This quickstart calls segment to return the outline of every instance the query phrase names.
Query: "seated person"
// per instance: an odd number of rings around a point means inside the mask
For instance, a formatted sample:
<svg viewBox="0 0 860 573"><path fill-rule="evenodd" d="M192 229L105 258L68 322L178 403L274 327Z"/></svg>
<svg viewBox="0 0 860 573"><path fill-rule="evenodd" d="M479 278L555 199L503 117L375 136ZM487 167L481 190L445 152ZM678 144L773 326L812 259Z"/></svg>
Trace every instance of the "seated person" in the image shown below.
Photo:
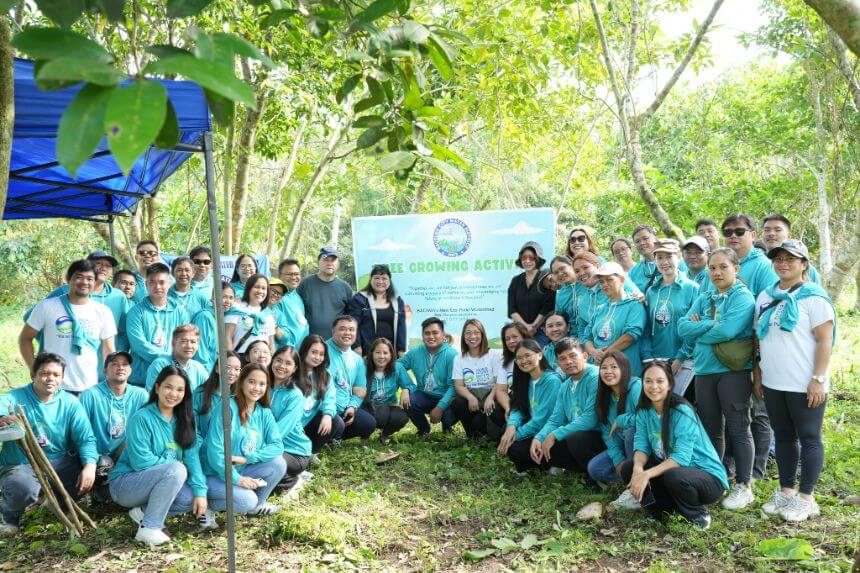
<svg viewBox="0 0 860 573"><path fill-rule="evenodd" d="M467 436L473 438L477 438L488 433L488 419L491 415L496 426L505 426L505 410L501 407L497 408L495 385L500 376L505 376L502 367L502 356L499 350L489 348L489 344L483 324L478 319L469 319L464 324L460 342L461 352L454 358L452 377L457 395L452 402L451 406L462 425Z"/></svg>
<svg viewBox="0 0 860 573"><path fill-rule="evenodd" d="M336 390L337 413L343 419L345 427L342 438L344 440L356 437L367 439L376 428L376 419L366 410L360 408L366 396L367 382L364 362L359 354L352 350L352 346L355 342L357 333L357 321L351 315L342 315L335 318L332 327L332 337L327 341L329 362L328 371Z"/></svg>
<svg viewBox="0 0 860 573"><path fill-rule="evenodd" d="M377 338L371 345L365 358L366 366L367 385L370 391L362 406L375 416L377 427L381 430L380 441L385 444L389 443L390 437L408 423L409 418L401 404L409 401L410 388L412 384L403 366L397 362L394 347L387 338ZM400 403L398 403L398 388L401 394Z"/></svg>

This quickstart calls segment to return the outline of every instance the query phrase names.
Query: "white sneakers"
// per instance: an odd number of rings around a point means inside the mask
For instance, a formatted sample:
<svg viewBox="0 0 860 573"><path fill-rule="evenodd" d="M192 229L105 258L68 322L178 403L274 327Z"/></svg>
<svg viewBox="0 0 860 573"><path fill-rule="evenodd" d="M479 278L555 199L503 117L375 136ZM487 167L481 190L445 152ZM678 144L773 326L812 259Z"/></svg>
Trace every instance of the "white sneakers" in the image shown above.
<svg viewBox="0 0 860 573"><path fill-rule="evenodd" d="M785 493L779 488L776 488L773 493L770 499L762 505L762 512L768 516L778 516L781 512L788 504L793 496L793 495Z"/></svg>
<svg viewBox="0 0 860 573"><path fill-rule="evenodd" d="M210 530L218 528L218 524L215 518L214 512L210 509L206 509L203 516L197 518L198 526L201 530Z"/></svg>
<svg viewBox="0 0 860 573"><path fill-rule="evenodd" d="M801 522L810 518L814 518L820 516L820 508L814 499L805 499L797 495L793 495L789 500L785 507L780 511L780 516L787 521L792 522Z"/></svg>
<svg viewBox="0 0 860 573"><path fill-rule="evenodd" d="M624 510L636 510L641 509L641 505L639 501L636 500L629 488L624 490L620 496L610 504L613 508Z"/></svg>
<svg viewBox="0 0 860 573"><path fill-rule="evenodd" d="M736 483L732 488L728 495L722 500L722 507L729 510L739 510L748 506L754 502L754 497L749 484L744 484Z"/></svg>
<svg viewBox="0 0 860 573"><path fill-rule="evenodd" d="M151 546L159 546L171 540L161 529L140 527L135 537L136 541L147 544Z"/></svg>
<svg viewBox="0 0 860 573"><path fill-rule="evenodd" d="M250 512L251 515L260 516L266 516L275 514L280 512L281 508L277 506L267 502L263 502Z"/></svg>
<svg viewBox="0 0 860 573"><path fill-rule="evenodd" d="M142 521L144 517L144 513L141 507L137 506L129 510L128 514L131 520L140 527Z"/></svg>

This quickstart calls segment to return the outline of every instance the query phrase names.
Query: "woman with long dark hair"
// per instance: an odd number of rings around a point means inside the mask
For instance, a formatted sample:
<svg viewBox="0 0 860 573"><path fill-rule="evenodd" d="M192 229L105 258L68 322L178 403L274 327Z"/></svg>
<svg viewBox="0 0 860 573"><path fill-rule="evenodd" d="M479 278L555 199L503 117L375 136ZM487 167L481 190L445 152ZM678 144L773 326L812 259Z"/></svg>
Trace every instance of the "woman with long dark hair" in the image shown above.
<svg viewBox="0 0 860 573"><path fill-rule="evenodd" d="M196 417L197 427L201 437L205 438L208 431L210 417L214 411L216 417L220 417L220 410L221 396L219 363L216 361L207 380L192 392L193 411ZM231 390L238 379L242 366L241 357L235 352L226 350L226 368L228 384Z"/></svg>
<svg viewBox="0 0 860 573"><path fill-rule="evenodd" d="M212 516L207 504L207 485L200 463L200 442L197 437L189 379L182 368L167 365L159 374L150 393L149 402L129 418L126 433L126 446L109 478L109 488L112 499L121 506L130 508L129 516L139 526L135 540L151 545L161 545L171 539L162 531L165 518L192 511L200 519Z"/></svg>
<svg viewBox="0 0 860 573"><path fill-rule="evenodd" d="M228 348L243 354L254 340L265 340L271 349L275 348L274 336L276 327L274 315L268 305L269 301L268 292L268 280L263 274L255 274L248 278L245 284L245 289L240 301L235 302L225 316L226 330Z"/></svg>
<svg viewBox="0 0 860 573"><path fill-rule="evenodd" d="M396 359L406 353L407 341L405 303L397 293L393 283L389 265L379 264L372 267L367 286L355 294L349 304L349 314L357 320L357 337L352 349L364 356L368 355L371 346L377 338L386 338L396 348Z"/></svg>
<svg viewBox="0 0 860 573"><path fill-rule="evenodd" d="M381 430L380 441L385 444L389 443L390 437L405 426L410 419L398 401L398 390L408 398L412 384L404 367L398 362L391 342L385 338L377 338L371 345L368 353L365 357L368 394L361 406L375 416L377 428Z"/></svg>
<svg viewBox="0 0 860 573"><path fill-rule="evenodd" d="M487 434L487 418L493 416L495 425L504 425L504 411L500 408L496 409L495 385L501 369L501 353L496 349L490 349L484 326L478 319L468 319L464 324L460 340L461 352L454 358L452 377L456 393L451 405L467 436L474 438Z"/></svg>
<svg viewBox="0 0 860 573"><path fill-rule="evenodd" d="M336 388L328 372L328 347L321 336L313 334L305 338L299 349L300 367L301 374L298 379L297 384L304 398L302 420L304 432L312 443L312 459L322 446L342 436L345 428L344 420L336 413Z"/></svg>
<svg viewBox="0 0 860 573"><path fill-rule="evenodd" d="M278 487L289 492L289 497L295 497L302 486L312 476L305 471L310 463L312 452L312 445L304 430L303 418L305 414L305 398L300 383L303 378L302 364L298 351L289 345L275 351L269 370L272 387L271 408L278 425L283 441L282 455L286 465L286 472Z"/></svg>
<svg viewBox="0 0 860 573"><path fill-rule="evenodd" d="M665 361L654 361L648 365L643 374L644 382L635 420L634 458L623 463L620 472L624 481L628 483L633 496L655 519L662 519L666 513L677 512L703 529L710 528L711 517L706 505L716 502L729 487L725 469L692 405L673 392L674 378L670 364Z"/></svg>
<svg viewBox="0 0 860 573"><path fill-rule="evenodd" d="M232 464L230 469L231 481L229 485L224 481L225 471L225 431L220 419L211 420L204 447L203 466L207 479L208 495L214 510L222 511L226 509L227 486L233 489L234 512L262 516L277 513L281 509L266 501L285 473L286 464L282 456L283 446L281 435L274 417L270 409L270 388L267 371L260 365L251 363L244 367L234 387L233 396L230 401L231 419L230 431ZM212 528L217 526L213 515L210 520L201 521L201 527Z"/></svg>
<svg viewBox="0 0 860 573"><path fill-rule="evenodd" d="M242 299L247 281L250 277L258 273L258 267L255 259L247 254L239 254L234 265L234 270L230 282L233 287L236 299Z"/></svg>

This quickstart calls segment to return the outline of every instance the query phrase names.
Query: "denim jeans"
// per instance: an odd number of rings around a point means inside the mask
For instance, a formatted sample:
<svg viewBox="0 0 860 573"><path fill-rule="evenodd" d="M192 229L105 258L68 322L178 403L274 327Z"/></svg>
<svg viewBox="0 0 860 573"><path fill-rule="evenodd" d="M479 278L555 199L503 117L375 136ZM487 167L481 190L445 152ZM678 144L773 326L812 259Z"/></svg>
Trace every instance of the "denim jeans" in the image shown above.
<svg viewBox="0 0 860 573"><path fill-rule="evenodd" d="M266 485L255 490L251 490L231 484L233 491L234 511L238 514L249 513L266 501L271 493L283 477L286 471L286 462L283 457L279 456L269 461L246 465L240 472L240 476L264 480ZM221 477L207 476L208 499L212 509L218 511L226 510L226 483Z"/></svg>
<svg viewBox="0 0 860 573"><path fill-rule="evenodd" d="M189 512L193 509L194 496L190 487L186 484L187 468L182 462L171 462L153 466L144 470L123 474L110 481L109 486L111 497L118 504L127 508L142 507L144 514L141 527L160 529L164 527L164 519Z"/></svg>
<svg viewBox="0 0 860 573"><path fill-rule="evenodd" d="M621 476L615 471L615 467L607 449L590 460L587 468L589 476L596 481L607 483L620 480ZM625 459L631 459L633 456L633 441L635 433L634 427L624 431L624 439Z"/></svg>
<svg viewBox="0 0 860 573"><path fill-rule="evenodd" d="M410 419L417 429L419 434L426 434L430 432L431 428L427 415L436 407L440 399L420 390L416 390L410 393L410 406L407 410ZM453 411L450 407L445 409L442 418L443 429L447 430L455 425L457 421Z"/></svg>
<svg viewBox="0 0 860 573"><path fill-rule="evenodd" d="M25 509L31 504L36 501L41 491L41 486L30 464L22 464L0 468L0 513L7 524L18 525ZM78 499L76 483L82 468L79 458L75 455L49 460L67 491L74 499ZM5 447L12 447L10 443Z"/></svg>

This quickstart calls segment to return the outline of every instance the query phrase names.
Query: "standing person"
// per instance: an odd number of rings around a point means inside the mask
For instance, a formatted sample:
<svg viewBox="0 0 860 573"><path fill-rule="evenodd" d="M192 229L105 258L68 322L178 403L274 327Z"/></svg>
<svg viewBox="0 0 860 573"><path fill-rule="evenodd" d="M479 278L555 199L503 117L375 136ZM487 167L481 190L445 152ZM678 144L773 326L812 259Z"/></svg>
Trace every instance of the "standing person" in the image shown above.
<svg viewBox="0 0 860 573"><path fill-rule="evenodd" d="M209 300L213 297L215 274L212 267L213 260L211 251L208 247L202 246L196 246L190 251L189 256L193 265L193 275L191 283L192 288L202 294L205 300ZM220 280L220 271L217 280Z"/></svg>
<svg viewBox="0 0 860 573"><path fill-rule="evenodd" d="M456 394L451 403L451 407L462 425L467 437L476 438L487 434L487 418L492 416L497 427L505 424L504 409L496 408L495 385L501 371L501 354L498 350L489 348L489 344L483 324L478 319L468 319L464 324L461 336L461 352L453 358L452 377Z"/></svg>
<svg viewBox="0 0 860 573"><path fill-rule="evenodd" d="M345 427L344 421L337 413L337 391L328 371L329 363L328 346L319 335L310 334L303 342L299 350L301 376L298 382L304 397L304 411L302 417L304 432L311 441L313 453L311 463L319 463L319 458L313 459L322 446L342 437Z"/></svg>
<svg viewBox="0 0 860 573"><path fill-rule="evenodd" d="M632 243L627 239L622 237L614 240L610 246L614 261L620 265L628 275L635 264L632 258Z"/></svg>
<svg viewBox="0 0 860 573"><path fill-rule="evenodd" d="M131 309L126 316L125 332L129 340L131 354L133 358L131 384L144 387L146 380L146 375L151 362L160 356L172 352L172 334L177 327L188 323L189 319L187 312L168 296L170 281L169 267L162 263L155 263L146 269L146 296Z"/></svg>
<svg viewBox="0 0 860 573"><path fill-rule="evenodd" d="M310 463L312 452L312 443L305 433L303 421L305 410L305 397L303 393L302 381L308 379L301 373L301 361L298 351L289 345L275 351L269 370L272 383L271 408L282 437L282 456L285 462L285 474L277 487L295 496L305 480L305 472Z"/></svg>
<svg viewBox="0 0 860 573"><path fill-rule="evenodd" d="M275 348L280 348L286 346L297 347L292 332L289 328L288 319L279 305L287 291L286 286L280 278L271 278L269 281L269 291L268 306L271 310L273 314L276 326L274 336L275 344Z"/></svg>
<svg viewBox="0 0 860 573"><path fill-rule="evenodd" d="M192 287L192 280L194 276L194 266L190 257L184 256L178 256L171 263L172 274L174 281L168 292L168 296L174 299L179 305L185 309L189 317L193 317L197 312L209 306L209 301L203 292Z"/></svg>
<svg viewBox="0 0 860 573"><path fill-rule="evenodd" d="M371 412L376 420L376 426L381 430L380 441L384 444L389 444L391 436L404 427L409 422L409 417L398 401L398 389L405 398L409 401L409 393L412 383L402 365L398 363L393 345L387 338L378 338L372 344L365 358L367 383L369 393L362 407Z"/></svg>
<svg viewBox="0 0 860 573"><path fill-rule="evenodd" d="M80 402L90 422L94 436L98 455L96 491L103 500L109 500L109 492L100 490L99 485L106 490L106 477L117 461L125 444L127 420L147 402L148 395L144 389L127 384L131 371L132 357L128 352L120 351L107 355L104 364L105 380L81 394Z"/></svg>
<svg viewBox="0 0 860 573"><path fill-rule="evenodd" d="M624 482L628 483L632 495L654 519L661 519L668 513L676 512L703 529L709 529L712 518L705 506L718 501L728 487L726 472L694 409L673 390L673 378L670 366L664 362L654 362L645 370L643 388L636 414L633 460L626 460L620 470Z"/></svg>
<svg viewBox="0 0 860 573"><path fill-rule="evenodd" d="M199 346L200 333L198 328L192 324L183 324L174 329L171 336L171 353L166 355L160 355L151 362L146 373L145 387L147 391L151 390L161 370L167 366L174 366L184 368L189 380L189 393L193 393L195 389L204 383L209 376L209 371L199 362L193 358Z"/></svg>
<svg viewBox="0 0 860 573"><path fill-rule="evenodd" d="M597 385L597 367L587 364L587 356L578 340L564 337L558 344L560 366L565 379L561 382L552 412L530 443L525 441L515 443L509 452L519 472L531 467L540 467L555 472L554 468L585 472L590 459L605 448L597 428L594 412L594 402Z"/></svg>
<svg viewBox="0 0 860 573"><path fill-rule="evenodd" d="M157 263L161 264L162 260L159 251L158 243L151 239L144 239L139 242L135 248L135 259L137 263L137 268L134 273L136 284L132 301L135 305L148 297L148 287L146 284L148 267Z"/></svg>
<svg viewBox="0 0 860 573"><path fill-rule="evenodd" d="M694 227L697 235L705 239L708 243L709 251L715 250L721 247L720 240L720 231L715 221L703 217L696 222Z"/></svg>
<svg viewBox="0 0 860 573"><path fill-rule="evenodd" d="M150 394L149 402L129 418L126 434L126 445L115 468L110 475L109 489L112 498L117 504L130 509L129 516L139 527L134 540L151 545L161 545L171 539L163 532L164 519L192 511L198 519L206 517L208 509L206 480L201 467L200 452L201 439L197 437L191 394L187 377L183 369L169 365L160 373Z"/></svg>
<svg viewBox="0 0 860 573"><path fill-rule="evenodd" d="M762 292L779 280L764 252L754 246L756 235L755 221L746 214L736 214L725 219L721 228L727 246L735 252L740 264L738 276L751 292L754 300ZM751 425L755 454L752 478L760 479L764 478L773 440L773 436L766 407L764 401L753 395L751 410Z"/></svg>
<svg viewBox="0 0 860 573"><path fill-rule="evenodd" d="M330 338L332 334L332 325L335 318L348 313L349 303L353 295L352 289L347 283L335 276L340 263L338 250L334 247L326 246L319 251L317 262L318 266L318 272L303 279L297 289L298 293L304 303L305 315L310 327L310 333L317 334L326 339Z"/></svg>
<svg viewBox="0 0 860 573"><path fill-rule="evenodd" d="M367 394L367 380L364 362L359 354L351 349L357 337L357 322L351 315L343 315L336 318L332 327L332 338L327 341L329 362L328 371L336 390L336 403L338 415L342 417L345 425L343 439L358 437L367 440L376 428L376 421L372 414L361 408Z"/></svg>
<svg viewBox="0 0 860 573"><path fill-rule="evenodd" d="M406 353L407 339L405 303L397 293L393 284L390 270L387 265L373 265L367 287L354 295L349 304L349 314L355 318L358 324L358 334L354 349L363 356L367 356L371 345L377 338L384 338L390 341L397 351L396 358Z"/></svg>
<svg viewBox="0 0 860 573"><path fill-rule="evenodd" d="M299 347L304 339L309 334L310 328L305 313L304 303L297 290L302 280L300 267L297 259L284 259L278 265L278 277L283 283L286 290L275 309L279 316L278 324L284 333L286 339L293 340L295 348ZM279 346L283 346L279 340Z"/></svg>
<svg viewBox="0 0 860 573"><path fill-rule="evenodd" d="M791 239L791 221L783 215L779 214L770 214L763 218L762 223L762 236L767 252L778 247L784 242ZM820 275L813 265L809 262L807 271L811 282L821 285L821 279Z"/></svg>
<svg viewBox="0 0 860 573"><path fill-rule="evenodd" d="M196 426L201 437L205 439L209 427L210 419L213 414L219 420L221 415L221 395L219 363L216 361L206 381L192 392L192 405L195 416ZM226 351L226 371L228 386L232 391L241 371L242 365L241 359L237 353L232 351Z"/></svg>
<svg viewBox="0 0 860 573"><path fill-rule="evenodd" d="M126 298L128 310L134 303L134 297L137 287L137 282L135 273L129 270L122 269L113 273L113 277L112 286L116 289L123 293Z"/></svg>
<svg viewBox="0 0 860 573"><path fill-rule="evenodd" d="M575 291L576 277L572 260L566 256L557 256L552 259L550 266L551 273L559 284L559 288L556 292L554 310L565 314L566 319L569 324L575 325L577 317L576 290Z"/></svg>
<svg viewBox="0 0 860 573"><path fill-rule="evenodd" d="M69 288L68 293L40 301L34 308L21 330L18 340L20 352L28 368L32 369L35 359L34 340L40 331L43 337L42 351L60 355L65 360L63 389L77 394L97 384L99 379L99 353L105 356L114 351L114 338L118 330L110 310L107 306L91 300L90 296L95 280L95 267L91 261L80 260L72 263L67 269L66 278Z"/></svg>
<svg viewBox="0 0 860 573"><path fill-rule="evenodd" d="M259 274L257 262L253 257L247 254L239 254L236 259L232 276L230 282L234 290L236 298L242 299L248 279L255 275Z"/></svg>
<svg viewBox="0 0 860 573"><path fill-rule="evenodd" d="M579 252L590 252L601 259L599 251L594 241L590 232L584 227L575 227L569 232L567 245L565 254L572 260Z"/></svg>
<svg viewBox="0 0 860 573"><path fill-rule="evenodd" d="M502 436L497 450L500 455L507 455L516 464L521 457L517 454L524 449L528 452L531 442L531 438L541 430L552 412L556 402L561 380L557 373L550 368L538 343L533 340L525 340L518 345L516 352L516 361L511 398L511 408L505 431ZM518 477L525 477L526 473L525 469L516 469Z"/></svg>
<svg viewBox="0 0 860 573"><path fill-rule="evenodd" d="M272 353L267 342L263 340L255 340L248 345L244 356L246 364L258 364L267 370L270 365L272 357Z"/></svg>
<svg viewBox="0 0 860 573"><path fill-rule="evenodd" d="M15 406L21 405L43 451L69 494L76 500L91 489L95 480L96 463L98 459L95 439L87 416L79 401L68 393L59 390L64 378L65 360L57 354L44 352L35 357L31 370L31 383L11 390L0 398L0 428L22 424L15 413ZM16 443L8 442L0 450L0 535L13 535L17 533L20 520L26 509L37 501L41 492L41 486L23 450Z"/></svg>
<svg viewBox="0 0 860 573"><path fill-rule="evenodd" d="M232 463L230 468L231 480L229 486L225 481L225 430L220 419L211 419L207 438L203 446L203 469L206 476L208 496L212 509L218 511L226 510L227 486L233 490L234 512L259 516L271 515L279 512L280 508L268 502L269 496L283 477L286 470L286 463L283 457L283 440L270 407L270 390L267 370L256 364L248 364L243 368L230 401L231 419L230 430ZM214 528L218 525L212 513L208 511L199 524L204 528Z"/></svg>
<svg viewBox="0 0 860 573"><path fill-rule="evenodd" d="M405 400L401 395L401 403L418 431L419 436L430 433L431 424L442 422L443 430L448 431L456 422L456 416L449 406L455 395L452 379L453 361L458 352L447 343L443 321L436 317L429 317L422 322L422 345L412 348L398 361L407 371L411 371L416 381Z"/></svg>
<svg viewBox="0 0 860 573"><path fill-rule="evenodd" d="M544 355L549 363L551 368L557 369L556 352L555 343L569 336L570 332L570 326L565 315L559 312L553 311L546 316L544 328L549 341L544 347Z"/></svg>
<svg viewBox="0 0 860 573"><path fill-rule="evenodd" d="M780 280L761 293L756 301L757 317L756 335L760 351L760 360L753 370L754 392L760 396L762 391L776 439L776 456L780 485L761 509L768 515L778 514L786 520L795 522L818 516L820 511L812 493L824 464L822 426L828 391L828 369L835 336L835 310L828 294L809 277L809 255L806 246L800 241L787 239L767 253ZM795 490L798 461L800 459L800 488Z"/></svg>
<svg viewBox="0 0 860 573"><path fill-rule="evenodd" d="M211 371L218 357L218 338L215 307L216 302L214 296L209 304L191 317L191 323L199 328L200 336L200 342L194 359L201 363L207 371ZM222 281L222 309L225 315L232 307L234 300L234 292L232 286L227 281Z"/></svg>
<svg viewBox="0 0 860 573"><path fill-rule="evenodd" d="M513 322L520 323L542 344L546 344L548 340L542 329L544 317L552 310L555 304L555 293L545 291L538 286L542 278L541 269L546 261L543 257L542 247L536 242L530 241L525 243L520 250L515 264L523 269L522 273L513 277L508 288L508 315Z"/></svg>
<svg viewBox="0 0 860 573"><path fill-rule="evenodd" d="M597 421L606 450L598 454L589 461L587 470L591 479L600 483L608 483L622 479L620 472L624 462L633 458L633 448L636 408L640 399L642 384L638 377L631 377L629 361L621 351L613 351L605 357L600 366L599 377L594 408ZM619 509L633 510L642 508L627 487L611 505Z"/></svg>
<svg viewBox="0 0 860 573"><path fill-rule="evenodd" d="M275 348L274 337L276 327L274 315L269 307L268 286L268 279L260 273L247 278L241 301L235 301L225 318L226 335L228 348L241 354L245 352L250 344L256 340L262 340L268 343L271 348Z"/></svg>
<svg viewBox="0 0 860 573"><path fill-rule="evenodd" d="M653 251L657 238L655 229L649 225L638 225L631 235L636 248L640 256L639 261L633 266L629 272L629 278L644 294L648 289L657 280L659 273L656 268L653 257Z"/></svg>
<svg viewBox="0 0 860 573"><path fill-rule="evenodd" d="M695 282L691 281L679 270L680 252L678 242L672 239L659 239L653 251L657 268L662 277L646 294L646 301L648 320L643 338L642 355L643 359L669 358L675 381L675 390L683 395L692 380L693 374L693 345L684 342L678 333L678 321L686 315L699 293L699 287Z"/></svg>
<svg viewBox="0 0 860 573"><path fill-rule="evenodd" d="M640 346L647 320L645 308L641 301L628 295L624 290L625 277L623 269L617 263L609 262L599 268L596 272L602 293L608 298L608 302L597 307L587 330L583 336L586 350L595 363L600 364L605 354L613 350L622 350L630 361L632 374L639 377L642 370Z"/></svg>
<svg viewBox="0 0 860 573"><path fill-rule="evenodd" d="M724 427L730 441L735 462L735 485L721 504L727 509L742 509L755 501L750 487L753 465L753 442L750 426L750 412L749 405L752 392L751 380L753 319L755 303L751 293L738 278L739 262L734 250L721 247L709 255L710 278L717 292L701 292L686 316L679 321L678 330L681 337L694 344L695 388L698 412L720 459L725 455ZM733 341L748 341L748 352L743 343L724 344Z"/></svg>
<svg viewBox="0 0 860 573"><path fill-rule="evenodd" d="M710 251L710 247L706 239L700 236L691 236L683 244L681 249L684 261L687 267L687 277L698 285L701 292L711 287L710 279L708 275L707 258Z"/></svg>

